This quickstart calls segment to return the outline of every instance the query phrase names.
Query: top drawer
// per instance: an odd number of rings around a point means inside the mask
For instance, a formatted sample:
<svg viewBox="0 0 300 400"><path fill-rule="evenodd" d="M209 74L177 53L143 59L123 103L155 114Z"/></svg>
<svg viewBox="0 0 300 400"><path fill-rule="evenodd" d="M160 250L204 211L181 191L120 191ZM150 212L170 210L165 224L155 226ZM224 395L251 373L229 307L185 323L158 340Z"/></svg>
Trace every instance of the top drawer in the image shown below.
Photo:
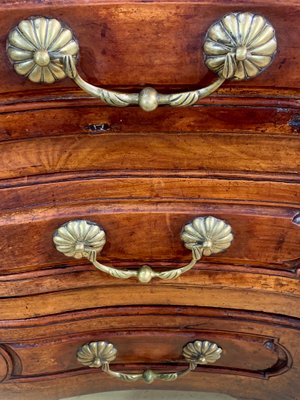
<svg viewBox="0 0 300 400"><path fill-rule="evenodd" d="M0 92L5 99L14 97L21 92L27 97L46 94L69 93L74 84L69 78L54 85L37 85L17 75L5 54L4 50L9 31L22 20L36 15L56 18L70 27L80 44L80 57L78 69L83 78L92 84L130 90L150 85L158 88L172 90L200 87L210 83L215 75L204 65L203 48L206 32L211 25L228 13L248 11L266 17L275 28L278 44L278 53L273 63L264 74L248 82L233 82L226 86L220 93L240 93L245 88L252 91L277 94L279 89L284 89L287 94L295 93L299 85L298 73L300 66L300 50L298 45L300 8L299 1L283 2L275 2L270 0L260 1L217 2L213 0L205 1L189 1L156 3L113 1L108 5L98 1L81 2L77 0L62 0L38 2L34 0L23 2L9 0L2 2L0 13L0 35L3 49L0 64L0 73L3 77Z"/></svg>

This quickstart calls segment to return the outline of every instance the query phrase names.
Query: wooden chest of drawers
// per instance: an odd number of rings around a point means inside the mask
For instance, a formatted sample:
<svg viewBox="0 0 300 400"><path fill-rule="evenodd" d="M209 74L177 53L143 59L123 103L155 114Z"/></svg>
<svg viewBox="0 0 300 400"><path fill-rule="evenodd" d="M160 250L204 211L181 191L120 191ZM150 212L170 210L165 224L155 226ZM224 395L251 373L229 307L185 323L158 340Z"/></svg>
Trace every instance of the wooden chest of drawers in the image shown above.
<svg viewBox="0 0 300 400"><path fill-rule="evenodd" d="M299 1L180 1L150 2L59 0L29 1L3 0L0 6L1 55L0 60L0 248L1 252L0 277L0 400L54 399L95 392L147 388L217 392L248 400L295 400L299 398L300 289L299 284L300 231L299 138ZM226 58L218 79L239 71L238 64L244 62L245 73L252 73L246 58L255 55L247 47L250 25L258 15L265 17L263 24L273 24L276 35L277 51L257 59L267 69L250 80L228 80L217 91L188 107L173 107L177 93L194 91L213 82L216 75L207 68L209 53L204 44L213 37L208 28L219 21L227 28L223 15L229 15L238 35L243 43ZM105 101L110 102L111 90L130 94L119 97L133 103L128 107L111 107L78 88L79 79L70 66L70 77L54 83L36 83L29 80L48 80L51 62L65 71L75 57L63 58L49 38L52 24L62 36L70 29L80 57L77 62L78 73L91 85L104 86ZM97 234L83 233L78 225L62 239L56 240L58 229L71 221L87 221L89 227L99 226L101 238L96 240L98 262L116 268L107 274L96 269L87 238ZM140 282L134 277L119 279L112 275L141 270L158 275L149 282ZM196 265L175 279L165 279L167 272L187 265L192 258ZM273 39L264 26L262 46ZM191 220L196 231L195 246L191 246ZM149 95L138 94L146 85L155 88ZM151 112L146 112L141 108L167 103ZM205 225L207 237L197 231ZM223 43L219 37L213 46ZM187 368L188 375L179 376ZM166 97L158 93L172 93Z"/></svg>

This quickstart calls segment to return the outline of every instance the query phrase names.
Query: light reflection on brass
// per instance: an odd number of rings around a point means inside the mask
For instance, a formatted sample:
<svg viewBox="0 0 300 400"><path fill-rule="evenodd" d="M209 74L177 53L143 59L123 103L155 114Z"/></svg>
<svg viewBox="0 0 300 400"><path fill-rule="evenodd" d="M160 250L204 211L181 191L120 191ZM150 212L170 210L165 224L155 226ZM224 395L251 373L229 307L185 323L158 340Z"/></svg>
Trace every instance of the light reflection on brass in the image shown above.
<svg viewBox="0 0 300 400"><path fill-rule="evenodd" d="M277 45L274 28L264 17L248 12L227 14L210 27L207 33L204 45L205 62L207 67L219 75L218 79L207 87L196 90L173 94L161 94L151 87L146 87L138 93L121 93L94 86L85 81L79 74L76 67L76 63L79 50L78 43L70 29L57 19L44 17L32 17L19 23L9 34L7 46L7 52L16 72L21 75L27 77L33 82L52 83L68 76L82 89L87 93L99 99L110 106L123 107L130 105L138 105L145 111L153 111L160 105L167 105L175 107L190 106L217 90L226 79L234 79L238 80L256 77L270 65L276 53Z"/></svg>
<svg viewBox="0 0 300 400"><path fill-rule="evenodd" d="M192 222L184 226L181 235L181 239L187 249L191 250L192 254L192 260L185 267L158 272L153 270L150 266L144 265L138 270L131 269L127 270L123 269L119 269L101 264L96 259L97 255L102 249L106 242L106 237L104 229L92 222L84 220L78 220L70 221L58 228L52 237L57 250L65 255L69 257L73 257L77 259L86 258L99 270L117 278L124 279L135 277L142 283L148 283L154 278L165 280L175 279L192 268L203 256L209 256L223 251L230 247L233 237L230 226L223 221L212 216L195 218Z"/></svg>
<svg viewBox="0 0 300 400"><path fill-rule="evenodd" d="M149 368L141 373L126 373L110 370L110 363L116 359L117 354L117 350L111 342L102 341L92 342L84 345L78 350L77 359L80 363L91 368L101 368L103 372L104 372L111 376L126 382L134 382L140 380L150 384L156 380L173 381L183 376L196 369L197 365L205 365L214 363L221 357L222 349L215 343L207 341L196 340L196 341L188 343L182 348L182 355L189 364L188 367L181 371L168 373L157 373Z"/></svg>

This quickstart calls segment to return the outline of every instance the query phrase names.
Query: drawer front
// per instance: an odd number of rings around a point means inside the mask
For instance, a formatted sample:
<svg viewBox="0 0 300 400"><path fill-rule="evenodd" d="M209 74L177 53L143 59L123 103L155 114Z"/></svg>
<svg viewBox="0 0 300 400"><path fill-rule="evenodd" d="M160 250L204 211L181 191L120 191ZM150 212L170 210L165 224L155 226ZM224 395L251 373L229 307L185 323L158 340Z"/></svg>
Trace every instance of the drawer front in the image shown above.
<svg viewBox="0 0 300 400"><path fill-rule="evenodd" d="M32 213L14 216L6 214L1 221L0 232L3 237L2 242L2 272L23 271L62 265L74 265L74 258L67 258L55 249L52 238L56 229L64 223L71 220L84 219L94 222L103 227L107 235L107 243L99 256L102 261L107 263L122 262L127 263L164 262L183 263L191 258L191 252L184 248L180 236L182 228L193 219L210 215L226 221L233 227L234 239L229 249L222 253L205 258L205 262L211 263L245 265L249 264L260 267L270 267L285 270L293 270L299 257L299 226L292 221L297 210L265 210L260 214L255 214L255 208L250 208L207 205L194 203L182 207L178 206L174 207L165 204L145 205L133 202L127 205L115 203L109 206L100 203L87 207L58 210L54 215L52 210L46 211L32 222ZM28 231L34 233L24 241Z"/></svg>
<svg viewBox="0 0 300 400"><path fill-rule="evenodd" d="M199 176L209 171L223 176L234 172L242 176L257 175L262 177L279 174L286 176L294 176L299 171L300 163L298 155L299 151L299 138L279 136L242 134L237 135L227 134L197 134L193 133L179 134L153 133L147 134L131 133L119 135L113 135L106 133L98 136L86 135L28 140L12 141L0 143L1 159L0 179L7 179L58 173L75 173L80 174L97 170L106 174L137 173L156 175L167 173L188 175L192 173Z"/></svg>
<svg viewBox="0 0 300 400"><path fill-rule="evenodd" d="M219 95L218 97L203 99L197 107L183 108L159 108L153 113L147 113L136 107L116 108L104 106L96 99L80 99L66 100L55 105L53 100L42 99L14 105L9 104L0 106L0 141L6 141L31 138L75 135L83 138L88 135L113 137L117 142L123 140L121 134L127 135L133 132L146 133L149 144L153 141L151 134L156 136L160 133L179 133L184 137L184 133L192 133L235 134L245 134L249 143L250 138L254 141L261 140L267 134L298 137L300 129L300 119L299 102L296 97L271 99L262 97L258 98L234 98ZM101 146L108 140L103 138ZM181 136L176 135L176 143ZM38 147L45 142L39 141ZM261 147L257 145L257 153ZM1 152L6 148L3 146ZM149 145L149 150L153 147Z"/></svg>
<svg viewBox="0 0 300 400"><path fill-rule="evenodd" d="M27 318L91 308L136 304L161 304L210 306L261 311L292 316L299 316L298 300L300 295L298 282L299 236L298 184L291 182L234 179L182 177L147 178L143 177L87 178L59 182L46 180L33 185L29 181L23 185L3 187L2 213L0 218L1 248L2 257L0 295L2 299L2 318L8 320L12 318ZM59 226L68 221L83 219L99 224L106 231L106 243L96 259L105 265L116 267L118 271L137 270L147 263L155 271L166 271L184 266L189 263L193 253L183 245L180 236L183 226L195 218L209 215L223 220L232 226L233 242L224 252L204 257L190 270L176 279L167 281L156 278L146 285L139 283L136 278L118 279L98 270L86 258L78 259L65 256L56 249L53 242L53 235ZM74 296L79 298L80 302L74 302Z"/></svg>
<svg viewBox="0 0 300 400"><path fill-rule="evenodd" d="M267 399L266 394L284 395L283 399L291 399L297 388L297 375L291 364L297 360L298 354L293 347L299 338L299 326L294 322L278 318L274 320L266 314L264 316L254 313L232 312L229 320L224 310L213 310L197 308L180 308L174 317L175 308L144 307L138 308L111 309L74 313L68 317L64 315L58 315L45 319L28 320L25 322L11 321L0 331L2 343L1 347L4 359L9 368L2 378L0 397L13 387L9 398L14 399L19 388L24 388L24 400L29 386L34 399L35 386L39 385L41 392L47 381L49 400L62 393L62 381L66 382L66 393L85 394L87 390L84 381L91 383L89 391L114 389L139 388L145 387L145 382L123 382L110 377L96 368L84 367L77 359L78 352L84 344L94 341L104 340L112 343L117 349L116 359L110 363L111 370L132 373L150 368L158 373L177 372L185 369L187 364L182 355L182 348L188 343L197 340L206 340L217 344L222 349L221 358L208 365L200 365L185 377L179 377L175 382L165 382L158 379L153 382L153 388L173 388L179 390L189 386L194 390L207 390L214 383L216 391L224 391L232 395L237 394L238 387L227 385L234 378L239 382L241 391L251 382L251 395L255 396L259 387L260 398ZM78 380L77 384L71 388L70 383L75 376ZM51 397L54 386L57 392Z"/></svg>
<svg viewBox="0 0 300 400"><path fill-rule="evenodd" d="M76 1L48 3L36 5L34 0L21 5L13 1L7 1L0 11L1 35L4 49L8 33L18 22L31 16L41 15L57 18L71 27L80 43L80 68L88 81L106 86L125 87L139 86L147 84L165 86L191 86L209 81L213 75L209 75L203 61L202 48L207 29L217 20L229 12L248 11L262 15L269 19L276 30L280 52L267 74L250 81L248 87L268 87L293 89L299 87L298 77L299 63L298 43L299 29L298 22L300 9L298 2L275 4L272 0L244 2L232 4L224 2L216 7L214 0L204 3L186 1L181 3L147 4L138 1L134 4L122 3L103 4L98 2L80 4ZM0 68L1 76L7 77L6 82L1 85L1 92L6 94L21 91L25 93L39 93L41 89L32 84L23 85L24 81L15 75L7 59L2 57ZM71 81L67 80L56 86L56 91L74 87ZM143 35L138 34L143 26ZM152 60L150 68L149 60Z"/></svg>
<svg viewBox="0 0 300 400"><path fill-rule="evenodd" d="M38 15L55 18L70 26L80 44L78 71L91 84L130 93L139 92L146 86L151 85L163 93L172 93L202 88L215 80L217 76L206 67L203 49L207 30L214 23L228 13L248 12L265 16L275 28L278 45L278 51L274 61L263 74L247 81L229 81L209 98L201 100L202 107L190 109L175 109L171 107L156 110L152 117L136 107L116 110L106 107L74 85L71 79L66 79L50 85L33 83L22 76L17 76L4 50L0 59L0 74L5 77L0 89L0 140L22 139L40 136L82 135L82 137L61 142L45 141L37 143L22 144L22 153L27 155L26 160L3 158L10 163L8 175L2 168L3 178L52 172L97 169L117 169L115 164L104 165L105 155L99 153L103 149L111 155L116 152L115 139L111 146L102 139L100 144L81 141L87 134L98 135L109 132L109 138L115 132L173 132L176 136L170 145L175 147L179 132L219 132L282 134L295 135L299 129L298 119L299 113L298 53L297 39L299 35L298 21L300 9L298 4L275 4L270 0L231 4L225 2L216 7L213 0L205 3L185 1L180 3L147 4L143 2L103 4L96 1L91 4L81 4L76 1L36 4L35 0L22 5L7 0L0 10L2 48L5 49L9 32L22 20ZM297 156L290 153L285 144L273 143L273 139L262 135L261 142L245 156L241 170L280 172L273 163L276 159L297 161ZM135 164L130 158L132 143L124 151L129 154L127 169L144 169L153 165L156 157L147 160L147 154L142 154L145 141L142 137L138 156L132 155L135 161L143 159L144 163ZM77 153L76 145L83 149L82 156L76 156L81 165L74 165L74 158L64 152L71 148ZM176 154L177 165L165 165L163 161L158 168L181 168L185 155ZM210 168L209 161L214 153L210 153L203 165L195 164L185 165L189 169ZM249 160L259 148L263 160L252 166ZM163 154L157 154L161 160L168 158L163 143L157 143ZM245 137L245 143L238 143L239 149L233 149L236 156L250 140ZM203 147L204 153L206 140L192 143L192 148ZM56 149L51 150L55 154L51 159L43 154L55 144ZM90 155L90 146L96 151L95 157L102 160L102 166ZM234 161L230 160L228 166L224 165L225 170L238 168ZM295 165L290 164L281 172L295 172ZM273 148L273 158L264 164L270 153L262 150ZM115 158L117 165L126 160ZM138 35L142 25L144 35ZM149 136L149 147L154 146ZM133 138L137 147L139 139ZM38 156L33 159L38 147ZM229 146L228 142L220 146Z"/></svg>
<svg viewBox="0 0 300 400"><path fill-rule="evenodd" d="M188 367L194 371L173 381L154 379L153 388L227 393L237 398L243 393L246 400L294 400L300 391L297 367L300 361L298 349L299 337L299 208L299 91L298 72L300 68L299 29L300 6L297 1L277 3L271 0L246 2L191 1L156 3L119 1L105 4L99 1L29 1L5 0L0 7L0 72L2 79L0 90L0 251L1 255L0 274L0 400L36 400L46 396L49 400L101 391L147 388L145 377L134 382L124 382L106 374L105 369L84 367L78 358L78 351L93 342L111 342L118 354L110 363L111 370L131 374L151 369L155 374L178 373ZM92 84L131 93L150 85L165 94L205 87L217 78L205 65L203 45L208 27L227 13L249 11L266 17L274 26L278 43L278 51L274 61L262 75L247 81L229 81L199 105L188 109L160 108L150 115L135 107L115 110L88 96L68 78L52 85L36 84L16 74L5 51L9 31L22 20L36 15L56 18L71 27L80 44L80 55L77 65L80 75ZM91 221L104 229L107 242L96 259L121 271L137 269L147 264L157 271L167 271L188 264L194 255L181 241L182 228L196 218L209 216L223 220L232 227L233 240L223 253L205 255L191 270L175 281L154 280L147 286L133 279L119 280L96 269L89 260L66 257L54 247L53 235L61 224L80 219ZM215 343L223 353L210 365L191 366L184 357L183 347L196 341Z"/></svg>
<svg viewBox="0 0 300 400"><path fill-rule="evenodd" d="M22 371L16 374L26 377L39 375L46 376L51 373L59 374L65 371L73 372L79 370L81 371L84 367L76 358L77 353L84 345L93 341L107 341L112 343L117 350L117 358L111 363L118 365L142 364L136 369L141 370L143 365L154 366L161 363L169 366L170 371L174 365L175 370L179 368L184 369L186 362L181 353L185 345L198 339L205 340L216 343L223 349L221 358L211 367L222 370L229 369L238 371L242 374L252 374L261 377L264 376L256 371L270 370L282 356L287 361L287 357L282 349L278 348L271 338L239 333L223 333L196 331L191 333L182 331L178 332L138 332L129 330L125 332L101 332L100 336L96 333L69 338L59 337L52 340L41 341L37 340L18 343L10 343L9 347L22 361ZM274 348L270 352L269 347ZM276 368L273 372L277 373Z"/></svg>
<svg viewBox="0 0 300 400"><path fill-rule="evenodd" d="M299 230L297 200L293 205L286 202L299 192L298 185L278 183L234 181L236 182L208 179L138 179L129 177L114 179L97 179L85 181L54 183L3 189L4 197L3 206L8 209L0 214L1 253L2 257L1 271L6 274L12 272L30 271L60 266L87 265L88 261L83 259L76 261L71 257L67 257L55 249L53 236L58 227L69 221L78 220L92 221L104 229L107 241L97 259L107 264L118 264L121 268L130 265L141 266L145 263L168 263L182 265L192 258L191 250L184 247L181 237L183 227L197 217L211 216L223 220L231 226L234 239L225 251L202 258L204 262L225 269L227 264L248 267L267 268L280 271L294 271L299 257ZM199 263L199 274L202 267Z"/></svg>

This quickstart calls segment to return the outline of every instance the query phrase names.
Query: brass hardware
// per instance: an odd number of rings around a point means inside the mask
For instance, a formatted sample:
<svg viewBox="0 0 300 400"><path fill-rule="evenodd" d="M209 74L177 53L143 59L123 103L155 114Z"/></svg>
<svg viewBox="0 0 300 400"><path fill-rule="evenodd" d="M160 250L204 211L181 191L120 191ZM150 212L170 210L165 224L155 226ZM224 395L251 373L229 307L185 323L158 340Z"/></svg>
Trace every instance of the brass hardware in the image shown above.
<svg viewBox="0 0 300 400"><path fill-rule="evenodd" d="M51 83L65 78L66 74L64 66L61 62L61 56L68 56L76 58L79 50L77 42L73 36L72 31L64 26L61 22L56 19L52 19L40 17L36 18L33 17L22 21L9 34L7 46L7 52L16 72L20 75L26 76L30 81L38 83Z"/></svg>
<svg viewBox="0 0 300 400"><path fill-rule="evenodd" d="M265 70L271 63L276 53L277 45L274 28L264 17L248 12L241 12L226 15L210 27L207 33L204 45L205 62L207 67L219 75L218 79L207 87L193 91L173 94L161 94L151 87L146 87L139 93L121 93L97 87L86 82L79 74L76 68L76 63L79 50L78 44L71 30L56 19L43 17L33 17L22 21L10 32L7 47L8 56L18 74L28 77L32 82L51 83L69 76L79 87L92 96L99 98L103 102L111 106L122 107L130 105L138 105L145 111L153 111L160 105L168 105L176 107L189 106L208 96L220 87L226 79L234 79L239 80L253 78Z"/></svg>
<svg viewBox="0 0 300 400"><path fill-rule="evenodd" d="M209 28L204 45L204 51L206 58L205 62L208 68L217 73L223 78L228 79L243 80L256 77L270 65L276 53L277 45L274 28L264 17L247 12L243 13L232 13L224 16L221 20L216 22Z"/></svg>
<svg viewBox="0 0 300 400"><path fill-rule="evenodd" d="M141 373L124 373L110 370L110 363L116 359L117 351L113 344L105 341L92 342L84 345L80 348L77 354L77 360L85 366L93 368L101 368L102 371L113 377L117 378L123 381L132 382L139 380L143 380L144 382L149 384L157 380L172 381L177 379L196 369L197 365L205 365L214 363L221 357L222 349L215 343L207 341L196 340L185 345L182 350L182 355L189 364L188 367L181 371L168 373L157 373L149 369L148 369Z"/></svg>
<svg viewBox="0 0 300 400"><path fill-rule="evenodd" d="M136 277L141 283L148 283L154 278L159 278L165 280L175 279L192 268L203 256L209 256L225 250L230 246L233 239L230 226L223 221L212 216L195 218L191 223L185 225L181 234L181 238L186 248L192 251L192 259L189 264L183 267L166 271L158 272L154 271L149 265L143 265L139 270L125 270L107 266L100 263L96 260L97 255L102 249L106 242L105 231L95 223L84 220L78 220L70 221L58 228L53 237L53 240L57 250L69 257L73 257L77 259L86 258L93 263L96 268L116 278L125 279Z"/></svg>

